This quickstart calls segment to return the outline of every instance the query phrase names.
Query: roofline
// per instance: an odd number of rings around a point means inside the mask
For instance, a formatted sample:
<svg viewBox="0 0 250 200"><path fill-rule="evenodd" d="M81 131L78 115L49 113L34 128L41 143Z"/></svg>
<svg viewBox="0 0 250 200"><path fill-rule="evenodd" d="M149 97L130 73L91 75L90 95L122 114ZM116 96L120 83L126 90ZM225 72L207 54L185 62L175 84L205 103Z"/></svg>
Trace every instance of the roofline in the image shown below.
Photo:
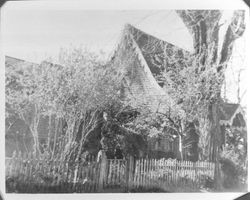
<svg viewBox="0 0 250 200"><path fill-rule="evenodd" d="M18 58L6 55L5 56L5 60L6 58L15 59L23 62L27 62L26 61Z"/></svg>
<svg viewBox="0 0 250 200"><path fill-rule="evenodd" d="M230 125L231 126L233 122L233 120L237 114L242 113L243 118L246 123L246 119L244 113L244 112L240 104L238 104L238 106L234 113L229 120L220 120L220 124L223 125Z"/></svg>
<svg viewBox="0 0 250 200"><path fill-rule="evenodd" d="M28 61L14 57L6 55L5 56L5 62L7 58L11 59L15 59L19 61L19 62L28 63L34 65L38 65L40 64Z"/></svg>
<svg viewBox="0 0 250 200"><path fill-rule="evenodd" d="M171 43L165 40L160 39L155 36L148 33L144 31L143 31L140 29L136 27L135 26L128 23L126 23L124 27L125 27L124 30L130 30L128 29L132 28L136 29L144 34L154 38L155 39L161 41L170 45L174 47L176 47L184 52L189 54L191 55L193 54L189 51L185 49Z"/></svg>
<svg viewBox="0 0 250 200"><path fill-rule="evenodd" d="M57 63L54 63L44 60L39 63L41 64L37 63L36 63L28 61L14 57L6 55L5 56L5 61L6 59L6 58L15 59L21 62L28 63L34 65L40 65L44 63L46 63L52 65L63 66Z"/></svg>
<svg viewBox="0 0 250 200"><path fill-rule="evenodd" d="M163 95L166 93L163 90L156 81L152 74L146 61L140 50L140 49L137 44L133 37L132 38L130 33L129 35L131 38L133 46L140 62L146 75L150 80L154 87Z"/></svg>
<svg viewBox="0 0 250 200"><path fill-rule="evenodd" d="M164 90L157 82L150 69L136 41L135 41L133 36L129 30L128 32L128 36L132 41L132 45L136 55L142 67L144 72L145 72L146 77L148 78L152 85L157 91L155 97L156 95L158 99L160 97L158 96L166 97L166 96L170 97L169 96ZM172 104L173 106L173 102L171 98L168 98L171 100L167 103L170 103L166 106L171 107ZM157 111L159 108L158 106Z"/></svg>

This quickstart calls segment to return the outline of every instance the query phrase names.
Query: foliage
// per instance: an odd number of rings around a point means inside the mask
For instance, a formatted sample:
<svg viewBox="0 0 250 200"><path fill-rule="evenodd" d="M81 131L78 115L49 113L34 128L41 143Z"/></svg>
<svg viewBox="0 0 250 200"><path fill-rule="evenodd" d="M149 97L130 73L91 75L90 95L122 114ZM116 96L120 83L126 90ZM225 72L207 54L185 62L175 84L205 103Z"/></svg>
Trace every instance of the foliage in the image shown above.
<svg viewBox="0 0 250 200"><path fill-rule="evenodd" d="M232 188L236 187L239 183L238 175L237 170L237 168L234 162L231 160L227 158L223 159L221 161L222 166L221 166L224 176L223 186L226 188Z"/></svg>
<svg viewBox="0 0 250 200"><path fill-rule="evenodd" d="M209 152L205 152L208 148L209 134L207 130L210 128L207 118L209 114L209 106L219 99L217 95L220 91L223 79L221 75L217 73L216 67L209 63L201 64L200 62L201 54L198 55L190 55L181 62L177 62L178 60L174 54L173 57L166 57L169 63L173 64L176 68L174 70L166 68L157 78L163 85L163 89L166 93L173 103L170 108L160 109L153 111L147 108L147 104L143 107L139 109L140 115L131 123L125 124L130 128L147 136L152 137L157 137L163 135L169 138L170 141L179 136L186 136L189 129L190 123L194 123L197 133L200 137L199 145L204 161L208 156ZM158 103L164 106L164 97L162 101ZM204 52L208 53L205 49Z"/></svg>
<svg viewBox="0 0 250 200"><path fill-rule="evenodd" d="M206 125L203 124L201 128L199 126L199 117L196 124L198 125L198 132L204 142L207 139L207 143L205 147L203 142L198 142L201 149L208 149L209 158L217 162L219 154L219 148L221 144L219 119L218 114L218 110L221 99L220 95L222 84L224 80L224 72L232 55L232 51L234 43L237 38L241 37L245 29L245 24L244 20L245 14L243 10L237 10L232 13L231 19L221 27L221 18L224 13L218 10L195 10L191 11L185 10L176 11L192 35L195 53L195 59L193 63L193 67L196 75L201 76L198 86L198 93L193 93L201 99L201 107L204 112L200 111L205 115L200 117L200 119L205 118ZM191 75L191 79L196 77ZM215 176L217 179L217 170ZM223 38L219 36L223 34ZM201 86L205 83L205 87ZM202 77L204 73L205 77Z"/></svg>
<svg viewBox="0 0 250 200"><path fill-rule="evenodd" d="M113 104L107 112L106 115L106 119L103 124L102 129L102 138L101 143L103 148L107 150L108 155L115 158L116 150L122 150L122 155L139 155L139 150L145 150L146 146L146 139L145 134L141 134L141 133L129 128L128 124L132 123L132 125L139 115L139 113L133 108L129 106L125 106L116 104Z"/></svg>
<svg viewBox="0 0 250 200"><path fill-rule="evenodd" d="M32 131L35 142L35 147L34 151L39 152L40 150L38 138L38 126L39 122L43 116L48 116L53 118L58 121L64 119L64 136L62 146L64 146L63 152L66 153L72 149L76 150L81 153L83 144L87 137L92 134L94 130L102 121L101 113L108 109L113 104L119 102L119 95L118 90L122 75L122 67L117 69L114 65L107 66L94 54L85 49L80 48L76 49L62 50L59 56L60 64L53 64L48 61L43 62L39 65L30 65L26 66L21 64L16 69L7 68L6 77L6 95L7 111L12 111L11 114L18 115L23 119ZM59 135L54 134L54 143L58 143ZM55 144L50 147L48 143L47 151L54 150ZM77 141L76 140L81 125L80 139ZM55 126L57 131L62 134L62 130L58 130L59 122ZM77 143L82 145L78 147Z"/></svg>
<svg viewBox="0 0 250 200"><path fill-rule="evenodd" d="M235 148L234 147L226 146L221 153L220 157L221 167L224 175L224 179L223 186L226 188L232 188L230 189L238 188L242 187L242 186L247 184L247 164L246 152L244 152L244 150L240 152Z"/></svg>
<svg viewBox="0 0 250 200"><path fill-rule="evenodd" d="M214 67L210 66L204 67L207 69L200 71L196 69L199 68L199 59L198 55L193 57L190 57L192 61L190 65L186 67L181 70L176 74L176 72L171 70L167 72L163 72L162 75L164 79L164 83L166 84L166 90L171 96L177 104L179 103L185 112L185 118L189 121L194 121L198 120L201 116L207 109L208 104L212 102L214 98L217 98L216 95L220 90L220 85L221 87L222 80L218 74Z"/></svg>
<svg viewBox="0 0 250 200"><path fill-rule="evenodd" d="M217 142L219 145L219 134L212 134L219 131L215 111L213 114L211 110L219 105L221 99L220 96L221 87L224 80L224 71L231 56L233 44L234 41L244 33L244 13L240 11L235 12L229 24L224 25L227 31L225 37L219 38L219 31L224 30L220 28L220 21L223 11L208 11L202 10L200 11L176 11L193 37L195 53L193 54L175 48L169 49L169 44L154 40L145 45L159 49L159 55L161 62L159 66L161 74L157 76L157 80L162 86L167 98L161 97L157 103L161 104L154 110L148 108L152 102L152 98L142 97L140 96L136 99L137 103L132 102L138 109L139 114L134 122L125 124L129 128L144 135L151 137L156 137L162 134L169 136L170 140L177 136L185 136L191 123L195 125L196 132L200 137L199 145L201 158L205 160L214 153L212 149L217 149ZM146 55L150 54L150 47L143 50ZM235 21L239 21L239 30L235 26ZM217 45L221 42L222 46Z"/></svg>
<svg viewBox="0 0 250 200"><path fill-rule="evenodd" d="M133 132L123 125L131 122L135 118L137 111L120 98L120 91L122 79L127 70L127 66L131 65L132 60L122 60L122 58L106 63L101 60L94 54L85 49L79 48L62 50L59 56L59 64L53 64L51 60L44 61L40 65L22 66L19 65L20 69L7 68L6 79L6 96L8 107L14 111L13 116L19 114L28 126L34 130L33 136L37 139L34 151L42 155L46 153L56 155L60 152L64 155L65 159L69 157L74 160L80 158L80 154L90 148L100 149L98 142L102 137L101 144L102 148L107 148L113 152L117 148L123 149L124 153L138 154L138 150L145 145L145 141L140 135ZM41 147L38 139L39 135L38 126L40 120L48 115L49 118L49 131L46 144ZM11 83L13 87L9 87Z"/></svg>
<svg viewBox="0 0 250 200"><path fill-rule="evenodd" d="M247 131L243 129L241 130L240 130L236 128L226 128L225 132L226 138L226 147L229 149L234 149L237 154L242 158L240 159L245 159L242 157L246 157L247 147Z"/></svg>
<svg viewBox="0 0 250 200"><path fill-rule="evenodd" d="M160 78L164 83L166 91L178 106L179 104L186 115L180 116L174 121L177 126L184 125L180 130L184 131L189 124L192 123L196 126L196 131L200 137L199 146L201 150L201 156L203 159L207 159L209 154L214 154L213 159L217 157L216 149L220 144L218 118L218 106L221 100L220 95L221 90L224 79L224 72L227 66L227 64L232 54L233 45L235 40L243 34L245 28L244 21L244 12L240 11L235 11L232 16L227 25L225 24L226 33L224 37L219 37L219 32L221 32L225 29L221 29L219 23L224 11L204 11L206 10L194 11L178 10L177 13L180 17L192 35L193 39L195 53L193 55L185 56L179 63L174 55L172 58L166 57L170 63L174 65L175 69L168 69L166 65L165 69L162 73ZM238 25L236 29L235 22L238 21ZM217 45L221 42L222 46ZM182 121L182 123L177 122Z"/></svg>

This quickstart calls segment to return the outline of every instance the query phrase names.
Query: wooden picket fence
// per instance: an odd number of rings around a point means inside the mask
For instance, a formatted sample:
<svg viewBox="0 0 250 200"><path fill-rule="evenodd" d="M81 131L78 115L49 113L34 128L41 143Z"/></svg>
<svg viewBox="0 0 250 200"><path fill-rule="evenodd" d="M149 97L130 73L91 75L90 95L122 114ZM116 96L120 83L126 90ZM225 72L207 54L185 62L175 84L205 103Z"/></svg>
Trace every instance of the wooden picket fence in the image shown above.
<svg viewBox="0 0 250 200"><path fill-rule="evenodd" d="M104 182L104 187L106 188L110 188L125 187L126 183L126 173L127 161L123 159L107 159L107 165L106 178Z"/></svg>
<svg viewBox="0 0 250 200"><path fill-rule="evenodd" d="M10 184L15 181L18 185L20 182L20 184L18 189L25 193L36 192L46 193L47 192L58 192L62 191L63 193L82 192L96 192L98 185L98 178L100 167L96 160L93 156L88 157L87 161L77 162L65 162L59 158L49 159L37 159L36 157L32 157L32 154L24 155L19 154L17 155L6 159L5 167L6 166L5 172L6 174L6 184Z"/></svg>
<svg viewBox="0 0 250 200"><path fill-rule="evenodd" d="M200 162L181 161L169 159L162 159L158 160L154 159L149 159L137 159L135 162L135 169L132 182L131 180L131 188L136 188L140 187L147 188L160 188L167 191L175 191L179 187L184 188L186 187L189 192L198 190L207 183L205 181L214 180L215 163L205 162L198 161Z"/></svg>
<svg viewBox="0 0 250 200"><path fill-rule="evenodd" d="M75 192L79 193L104 192L109 189L117 189L121 192L132 191L133 189L142 188L148 189L153 188L160 188L166 191L178 191L178 188L186 187L187 192L197 191L204 185L207 179L214 180L214 174L215 164L208 162L200 162L180 161L169 159L161 159L135 158L131 157L128 159L107 159L105 155L101 159L90 156L87 160L79 162L65 162L59 158L53 159L37 159L30 154L26 155L19 154L7 159L6 160L6 188L7 192L16 192L9 188L15 183L16 191L18 192L31 193L36 192L43 193L56 192L71 193Z"/></svg>

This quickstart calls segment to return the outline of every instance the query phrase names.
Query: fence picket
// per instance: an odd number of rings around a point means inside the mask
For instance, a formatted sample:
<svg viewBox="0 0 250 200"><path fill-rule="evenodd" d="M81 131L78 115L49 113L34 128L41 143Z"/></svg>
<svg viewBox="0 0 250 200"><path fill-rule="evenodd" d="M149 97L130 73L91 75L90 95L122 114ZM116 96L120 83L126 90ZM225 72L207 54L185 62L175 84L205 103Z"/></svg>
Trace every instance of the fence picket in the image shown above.
<svg viewBox="0 0 250 200"><path fill-rule="evenodd" d="M145 163L146 165L145 160L143 157L142 162L142 185L144 188L145 184L145 174L146 176L145 169Z"/></svg>
<svg viewBox="0 0 250 200"><path fill-rule="evenodd" d="M97 169L97 163L95 162L95 158L93 158L93 192L95 192L97 188L96 186L97 180L97 172L98 174Z"/></svg>
<svg viewBox="0 0 250 200"><path fill-rule="evenodd" d="M155 165L156 169L156 173L155 182L157 186L158 186L158 182L156 182L158 180L159 174L159 160L156 160L156 167Z"/></svg>
<svg viewBox="0 0 250 200"><path fill-rule="evenodd" d="M153 167L153 160L151 157L150 162L150 187L153 187L153 172L154 174Z"/></svg>
<svg viewBox="0 0 250 200"><path fill-rule="evenodd" d="M85 192L86 190L86 184L87 180L86 175L86 167L83 167L82 170L81 174L82 172L82 191Z"/></svg>
<svg viewBox="0 0 250 200"><path fill-rule="evenodd" d="M145 158L145 188L148 188L148 164L147 160L149 159Z"/></svg>
<svg viewBox="0 0 250 200"><path fill-rule="evenodd" d="M150 165L149 160L150 162L149 158L145 159L147 160L147 173L146 171L147 177L147 186L146 184L147 188L149 188L149 184L150 180L149 177L150 179L149 172L149 165L150 167L149 163Z"/></svg>
<svg viewBox="0 0 250 200"><path fill-rule="evenodd" d="M145 167L144 158L143 157L141 161L142 169L141 173L142 171L141 176L141 186L143 187L144 186L145 174Z"/></svg>
<svg viewBox="0 0 250 200"><path fill-rule="evenodd" d="M120 160L118 159L117 173L117 180L116 184L120 185L121 183L120 179L122 174L122 160Z"/></svg>
<svg viewBox="0 0 250 200"><path fill-rule="evenodd" d="M157 161L158 160L154 159L154 186L156 186L157 174Z"/></svg>
<svg viewBox="0 0 250 200"><path fill-rule="evenodd" d="M137 165L137 169L136 167L137 171L137 176L136 183L136 187L139 187L140 175L140 160L139 159L136 161Z"/></svg>
<svg viewBox="0 0 250 200"><path fill-rule="evenodd" d="M145 161L145 188L148 188L148 159L146 156Z"/></svg>
<svg viewBox="0 0 250 200"><path fill-rule="evenodd" d="M141 181L141 186L144 187L145 173L145 167L144 158L142 158L142 164L141 162L142 166L142 170L141 177L142 178Z"/></svg>
<svg viewBox="0 0 250 200"><path fill-rule="evenodd" d="M150 181L149 185L150 183L149 187L152 187L153 183L152 185L153 181L152 180L152 174L153 170L152 165L153 161L154 160L150 159L150 165L149 174L150 178L149 176Z"/></svg>
<svg viewBox="0 0 250 200"><path fill-rule="evenodd" d="M114 175L115 179L114 177L114 187L116 185L117 181L118 174L118 170L117 165L118 165L118 161L115 157L114 170L115 168L114 173L115 171Z"/></svg>
<svg viewBox="0 0 250 200"><path fill-rule="evenodd" d="M94 177L93 170L93 163L92 159L93 159L92 156L90 160L91 160L90 174L90 178L91 182L90 192L93 192L94 190L94 186L93 182L94 178L92 177Z"/></svg>
<svg viewBox="0 0 250 200"><path fill-rule="evenodd" d="M115 160L111 160L111 164L110 162L111 168L111 185L115 184L114 183L114 166L113 168L114 164L113 165L114 161Z"/></svg>
<svg viewBox="0 0 250 200"><path fill-rule="evenodd" d="M116 168L117 164L117 160L116 157L113 163L113 188L115 186L117 174L117 166Z"/></svg>
<svg viewBox="0 0 250 200"><path fill-rule="evenodd" d="M165 188L168 188L168 183L167 185L168 181L168 170L169 172L167 164L167 160L164 160L164 167L165 171L164 176L164 184Z"/></svg>

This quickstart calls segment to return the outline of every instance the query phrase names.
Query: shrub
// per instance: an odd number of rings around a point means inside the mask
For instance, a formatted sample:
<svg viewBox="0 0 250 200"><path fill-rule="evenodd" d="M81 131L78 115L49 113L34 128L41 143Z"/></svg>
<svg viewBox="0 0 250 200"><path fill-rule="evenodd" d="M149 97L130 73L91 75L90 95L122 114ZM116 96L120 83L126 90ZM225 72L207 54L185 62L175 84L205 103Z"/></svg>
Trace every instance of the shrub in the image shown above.
<svg viewBox="0 0 250 200"><path fill-rule="evenodd" d="M223 185L226 188L236 188L239 183L239 176L237 166L233 161L227 158L225 158L221 160L221 168L224 176Z"/></svg>
<svg viewBox="0 0 250 200"><path fill-rule="evenodd" d="M247 170L246 159L243 155L246 153L244 152L239 152L233 148L224 148L221 154L221 160L220 160L222 172L223 172L223 184L224 188L242 190L242 188L246 188L247 184Z"/></svg>

